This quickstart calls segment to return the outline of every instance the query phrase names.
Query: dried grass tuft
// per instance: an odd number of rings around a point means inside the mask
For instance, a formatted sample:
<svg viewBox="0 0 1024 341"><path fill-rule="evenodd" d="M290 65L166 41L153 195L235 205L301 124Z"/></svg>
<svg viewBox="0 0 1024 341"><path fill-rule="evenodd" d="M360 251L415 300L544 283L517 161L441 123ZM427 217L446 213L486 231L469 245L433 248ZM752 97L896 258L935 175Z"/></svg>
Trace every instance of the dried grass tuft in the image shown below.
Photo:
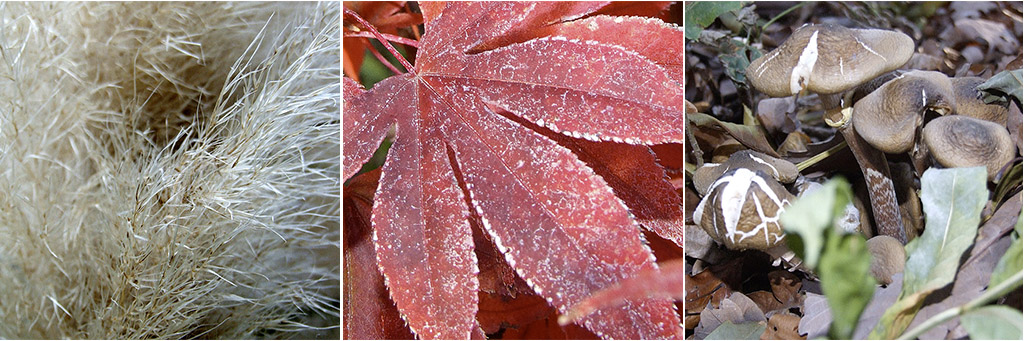
<svg viewBox="0 0 1024 341"><path fill-rule="evenodd" d="M0 3L0 322L0 338L192 338L337 337L339 321L339 207L340 3L40 3Z"/></svg>

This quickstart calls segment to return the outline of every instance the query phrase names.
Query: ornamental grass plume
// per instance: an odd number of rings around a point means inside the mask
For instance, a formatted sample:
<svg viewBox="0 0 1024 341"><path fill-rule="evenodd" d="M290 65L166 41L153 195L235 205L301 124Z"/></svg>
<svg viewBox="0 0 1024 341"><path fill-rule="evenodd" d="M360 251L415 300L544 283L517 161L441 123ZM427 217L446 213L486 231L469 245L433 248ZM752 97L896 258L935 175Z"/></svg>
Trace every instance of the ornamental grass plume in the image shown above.
<svg viewBox="0 0 1024 341"><path fill-rule="evenodd" d="M0 7L0 338L322 338L337 338L340 321L339 287L340 7L339 3L4 3Z"/></svg>

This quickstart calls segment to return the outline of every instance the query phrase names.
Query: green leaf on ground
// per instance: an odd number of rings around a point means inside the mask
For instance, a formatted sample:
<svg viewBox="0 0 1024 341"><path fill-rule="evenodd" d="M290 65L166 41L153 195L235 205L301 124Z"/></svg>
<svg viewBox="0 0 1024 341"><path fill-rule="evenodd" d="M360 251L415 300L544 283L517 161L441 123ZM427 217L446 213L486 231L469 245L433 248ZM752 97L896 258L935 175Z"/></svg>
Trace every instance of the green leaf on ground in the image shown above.
<svg viewBox="0 0 1024 341"><path fill-rule="evenodd" d="M1022 331L1022 321L1024 321L1024 316L1020 311L1004 306L987 306L967 313L960 317L960 323L968 333L973 340L1020 340L1024 335Z"/></svg>
<svg viewBox="0 0 1024 341"><path fill-rule="evenodd" d="M729 321L725 321L717 328L708 335L704 340L759 340L761 335L765 332L766 326L764 322L750 322L735 324Z"/></svg>
<svg viewBox="0 0 1024 341"><path fill-rule="evenodd" d="M826 241L826 231L833 226L836 218L841 215L846 205L850 202L852 195L849 183L841 178L836 178L827 182L819 189L803 196L792 203L781 216L781 223L788 235L787 239L790 247L803 259L806 266L812 269L818 269L817 264Z"/></svg>
<svg viewBox="0 0 1024 341"><path fill-rule="evenodd" d="M1024 180L1024 166L1022 163L1018 162L1010 168L1011 169L1003 174L995 189L995 194L992 200L995 204L1000 204L1007 198L1007 194L1010 194L1011 190L1018 187Z"/></svg>
<svg viewBox="0 0 1024 341"><path fill-rule="evenodd" d="M1008 96L1012 96L1017 99L1018 104L1022 102L1021 98L1022 86L1022 69L1015 70L1005 70L997 74L982 84L978 85L977 89L987 94L982 98L986 103L1001 102L1005 102L1002 98Z"/></svg>
<svg viewBox="0 0 1024 341"><path fill-rule="evenodd" d="M851 339L861 314L871 299L875 290L876 281L870 274L870 267L871 257L863 237L858 234L847 234L834 228L828 232L828 242L823 254L819 271L822 289L830 306L833 319L829 333L831 339Z"/></svg>
<svg viewBox="0 0 1024 341"><path fill-rule="evenodd" d="M994 286L1011 277L1024 267L1024 261L1021 260L1024 255L1024 244L1019 233L1024 217L1023 213L1016 223L1013 242L998 262L990 278L989 287Z"/></svg>
<svg viewBox="0 0 1024 341"><path fill-rule="evenodd" d="M686 4L685 9L686 15L684 19L685 35L687 39L695 40L699 37L702 30L710 25L717 18L722 14L730 11L739 10L743 6L741 1L699 1Z"/></svg>
<svg viewBox="0 0 1024 341"><path fill-rule="evenodd" d="M744 71L750 62L745 55L738 53L731 53L729 54L721 54L719 57L725 68L726 73L734 82L741 83L746 83L746 79Z"/></svg>
<svg viewBox="0 0 1024 341"><path fill-rule="evenodd" d="M980 220L981 211L988 197L985 167L970 168L928 169L921 178L922 188L921 197L923 210L927 218L925 232L906 246L908 257L900 300L887 310L871 334L870 339L893 339L903 332L913 319L927 294L950 283L955 277L961 255L973 243Z"/></svg>
<svg viewBox="0 0 1024 341"><path fill-rule="evenodd" d="M732 79L736 84L746 84L747 80L745 74L745 70L749 65L751 60L755 60L763 55L759 50L752 47L741 41L729 39L720 48L719 58L724 66L726 75Z"/></svg>
<svg viewBox="0 0 1024 341"><path fill-rule="evenodd" d="M923 210L927 219L924 233L906 246L908 257L903 289L905 293L935 290L949 283L954 279L961 255L974 241L980 221L980 213L987 199L986 174L984 167L968 168L928 169L921 178L922 188L921 197Z"/></svg>

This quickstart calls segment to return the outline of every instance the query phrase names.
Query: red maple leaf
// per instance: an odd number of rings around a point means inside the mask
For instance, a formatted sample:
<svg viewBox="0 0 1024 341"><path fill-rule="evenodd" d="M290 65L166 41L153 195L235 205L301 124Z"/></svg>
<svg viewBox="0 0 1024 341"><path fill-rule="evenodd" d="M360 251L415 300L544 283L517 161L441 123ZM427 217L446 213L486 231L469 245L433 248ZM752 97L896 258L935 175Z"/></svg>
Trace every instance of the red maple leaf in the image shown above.
<svg viewBox="0 0 1024 341"><path fill-rule="evenodd" d="M653 253L644 241L637 220L681 246L682 214L679 198L646 145L683 142L682 28L650 18L592 15L606 3L488 2L484 3L421 3L426 29L410 73L389 77L366 92L349 79L345 79L343 121L343 177L351 177L371 155L389 129L395 129L395 140L384 163L371 217L377 262L395 304L411 328L421 338L467 338L481 335L477 315L478 270L469 210L479 217L484 229L517 274L561 313L602 288L656 267ZM672 301L664 299L631 299L623 306L601 309L580 320L582 325L600 336L615 338L683 338L683 331Z"/></svg>
<svg viewBox="0 0 1024 341"><path fill-rule="evenodd" d="M380 169L354 176L345 189L343 214L345 240L344 265L344 303L346 312L360 312L357 314L345 313L344 333L348 339L411 339L412 335L402 321L396 308L388 296L383 277L375 266L375 253L373 243L369 236L371 229L370 222L372 199L380 174Z"/></svg>

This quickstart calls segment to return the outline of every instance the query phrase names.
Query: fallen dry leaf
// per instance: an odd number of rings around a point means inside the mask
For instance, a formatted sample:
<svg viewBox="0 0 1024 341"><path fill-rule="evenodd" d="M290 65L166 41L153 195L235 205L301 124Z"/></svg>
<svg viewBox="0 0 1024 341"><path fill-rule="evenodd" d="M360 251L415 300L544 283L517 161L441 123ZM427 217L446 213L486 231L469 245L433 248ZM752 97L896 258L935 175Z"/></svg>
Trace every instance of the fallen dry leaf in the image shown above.
<svg viewBox="0 0 1024 341"><path fill-rule="evenodd" d="M1019 39L1002 24L997 22L981 19L964 18L955 20L953 26L948 28L940 35L940 39L950 46L966 42L982 41L987 42L988 46L985 56L994 56L1002 54L1011 54L1018 51L1020 44Z"/></svg>
<svg viewBox="0 0 1024 341"><path fill-rule="evenodd" d="M728 321L734 324L739 324L747 322L767 322L764 313L758 308L756 304L745 295L738 292L733 292L730 296L721 301L718 307L712 307L708 309L704 309L700 314L700 322L694 331L694 336L698 339L703 339L720 325L724 322Z"/></svg>
<svg viewBox="0 0 1024 341"><path fill-rule="evenodd" d="M770 98L760 101L757 105L756 113L759 120L763 125L769 135L781 133L788 134L795 131L797 127L793 117L795 117L796 112L795 102L793 97L784 97L782 98Z"/></svg>
<svg viewBox="0 0 1024 341"><path fill-rule="evenodd" d="M695 328L699 322L701 312L709 305L715 307L719 306L720 302L730 295L732 291L708 269L694 276L689 276L685 278L686 292L685 304L686 312L686 328L691 329Z"/></svg>
<svg viewBox="0 0 1024 341"><path fill-rule="evenodd" d="M801 336L797 330L801 319L798 315L786 312L784 313L777 313L768 318L766 331L761 336L761 340L805 340L806 336Z"/></svg>
<svg viewBox="0 0 1024 341"><path fill-rule="evenodd" d="M776 311L784 311L790 308L800 306L803 302L804 298L800 291L802 283L799 277L789 271L783 270L775 270L768 274L771 291L758 291L748 294L751 300L755 302L761 310L767 314Z"/></svg>
<svg viewBox="0 0 1024 341"><path fill-rule="evenodd" d="M802 335L808 339L816 339L820 337L826 337L832 321L831 311L829 308L828 303L824 295L813 293L808 293L802 310L803 316L798 325L798 334Z"/></svg>

